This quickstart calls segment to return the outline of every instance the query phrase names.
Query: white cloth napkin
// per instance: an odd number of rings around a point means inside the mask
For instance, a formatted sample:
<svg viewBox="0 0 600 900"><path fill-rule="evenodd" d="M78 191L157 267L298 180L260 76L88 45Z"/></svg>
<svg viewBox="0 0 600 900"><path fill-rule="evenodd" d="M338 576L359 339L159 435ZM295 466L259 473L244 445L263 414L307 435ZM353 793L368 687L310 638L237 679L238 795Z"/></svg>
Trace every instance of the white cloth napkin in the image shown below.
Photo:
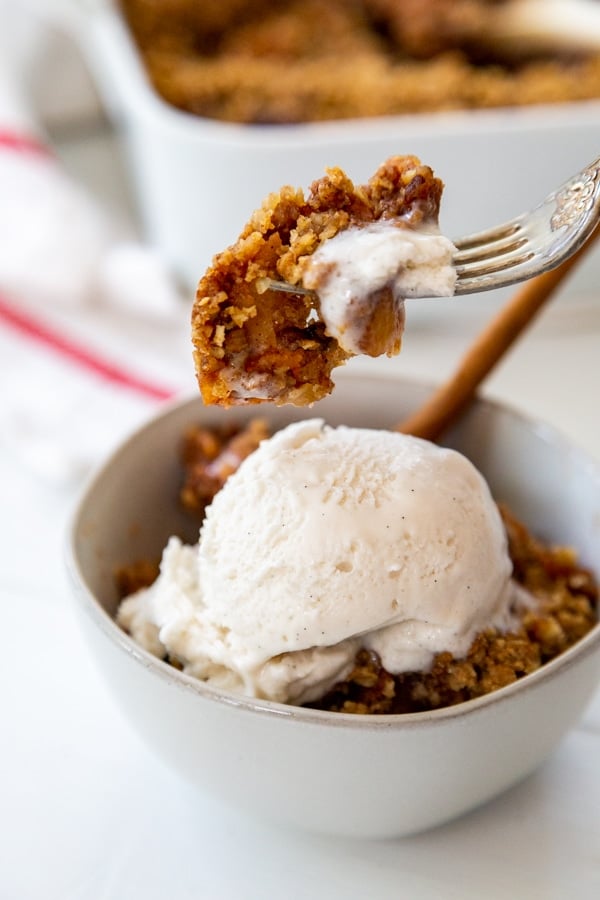
<svg viewBox="0 0 600 900"><path fill-rule="evenodd" d="M73 483L89 470L130 429L168 397L194 388L188 328L190 298L181 298L174 280L158 254L151 248L130 239L103 209L101 199L90 196L61 165L39 126L22 90L24 53L5 17L0 23L0 362L5 388L0 395L0 447L13 454L36 475L59 484ZM7 6L0 0L0 15L6 16Z"/></svg>

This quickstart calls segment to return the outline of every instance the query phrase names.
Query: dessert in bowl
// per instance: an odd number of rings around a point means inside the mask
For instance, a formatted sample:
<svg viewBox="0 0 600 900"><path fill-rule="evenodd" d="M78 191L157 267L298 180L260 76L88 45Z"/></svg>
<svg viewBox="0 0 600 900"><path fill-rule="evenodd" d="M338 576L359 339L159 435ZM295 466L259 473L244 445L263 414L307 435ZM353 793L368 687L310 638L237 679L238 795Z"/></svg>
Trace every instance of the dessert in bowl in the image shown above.
<svg viewBox="0 0 600 900"><path fill-rule="evenodd" d="M128 718L151 746L191 783L254 815L312 830L369 837L403 835L437 825L493 797L534 770L581 714L600 677L600 628L598 624L565 652L509 685L455 705L412 713L364 715L279 703L204 682L147 652L114 622L120 600L115 574L140 559L156 559L172 533L192 544L198 539L198 522L185 515L177 501L182 479L177 450L186 428L199 422L211 426L230 421L247 422L256 415L250 408L231 410L209 409L196 399L167 408L120 448L88 485L72 523L70 568L91 647ZM597 553L600 500L600 467L552 430L499 405L479 400L443 441L464 453L484 475L494 496L547 542L576 547L582 564L598 576L600 569ZM344 372L333 394L309 412L288 408L268 409L271 430L317 415L329 423L386 430L424 400L429 386L402 380L351 376ZM294 554L293 534L289 539L289 554Z"/></svg>

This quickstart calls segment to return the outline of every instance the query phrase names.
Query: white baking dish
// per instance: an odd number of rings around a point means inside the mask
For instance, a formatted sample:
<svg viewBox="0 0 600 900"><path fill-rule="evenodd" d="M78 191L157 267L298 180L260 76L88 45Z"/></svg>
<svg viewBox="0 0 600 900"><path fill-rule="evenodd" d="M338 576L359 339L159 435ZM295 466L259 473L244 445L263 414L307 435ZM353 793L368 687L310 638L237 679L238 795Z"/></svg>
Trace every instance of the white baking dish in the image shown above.
<svg viewBox="0 0 600 900"><path fill-rule="evenodd" d="M450 237L496 224L539 202L551 189L600 154L600 101L506 110L444 113L297 125L237 125L200 118L168 106L152 89L135 46L115 6L107 2L88 16L82 36L91 66L107 109L121 130L137 195L141 219L148 240L161 249L187 285L192 288L214 253L233 242L251 212L267 194L286 183L306 187L329 166L340 165L356 181L364 181L388 155L410 153L420 156L446 183L440 226ZM570 292L590 291L600 279L600 254L587 261L567 287Z"/></svg>

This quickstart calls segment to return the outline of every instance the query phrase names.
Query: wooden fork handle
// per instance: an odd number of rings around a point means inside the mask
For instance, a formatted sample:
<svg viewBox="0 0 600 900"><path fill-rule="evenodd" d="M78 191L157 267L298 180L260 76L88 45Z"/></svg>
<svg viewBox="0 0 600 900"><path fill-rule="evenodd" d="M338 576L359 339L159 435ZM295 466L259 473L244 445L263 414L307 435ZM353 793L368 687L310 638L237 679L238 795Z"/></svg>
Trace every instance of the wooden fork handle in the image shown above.
<svg viewBox="0 0 600 900"><path fill-rule="evenodd" d="M480 384L515 341L533 320L544 304L600 236L600 227L597 227L585 244L571 257L556 268L541 275L524 284L493 319L466 352L453 375L435 391L429 400L418 410L396 426L396 430L435 441L459 416L473 399Z"/></svg>

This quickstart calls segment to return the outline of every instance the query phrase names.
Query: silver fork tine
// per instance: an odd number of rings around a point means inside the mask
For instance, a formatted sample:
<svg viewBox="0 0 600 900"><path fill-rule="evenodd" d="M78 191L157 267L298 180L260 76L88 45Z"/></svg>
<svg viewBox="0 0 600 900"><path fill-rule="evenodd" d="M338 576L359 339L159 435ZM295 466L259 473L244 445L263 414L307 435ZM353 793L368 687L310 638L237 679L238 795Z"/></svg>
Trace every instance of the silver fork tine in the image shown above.
<svg viewBox="0 0 600 900"><path fill-rule="evenodd" d="M456 267L458 277L455 288L455 295L464 295L506 286L527 280L541 273L538 259L533 251L528 251L521 254L509 254L480 263Z"/></svg>
<svg viewBox="0 0 600 900"><path fill-rule="evenodd" d="M506 237L500 236L495 239L489 239L488 241L473 245L465 249L460 249L454 254L453 258L455 265L461 265L497 257L502 254L514 251L519 249L528 243L528 237L522 228L518 228Z"/></svg>
<svg viewBox="0 0 600 900"><path fill-rule="evenodd" d="M535 208L498 227L457 239L454 243L457 249L454 259L457 274L456 295L462 295L506 286L529 279L558 266L584 243L596 226L600 217L599 159L570 179Z"/></svg>
<svg viewBox="0 0 600 900"><path fill-rule="evenodd" d="M509 238L519 230L519 225L518 220L512 220L502 225L487 230L458 238L453 242L459 252L465 252L491 243L505 238Z"/></svg>

